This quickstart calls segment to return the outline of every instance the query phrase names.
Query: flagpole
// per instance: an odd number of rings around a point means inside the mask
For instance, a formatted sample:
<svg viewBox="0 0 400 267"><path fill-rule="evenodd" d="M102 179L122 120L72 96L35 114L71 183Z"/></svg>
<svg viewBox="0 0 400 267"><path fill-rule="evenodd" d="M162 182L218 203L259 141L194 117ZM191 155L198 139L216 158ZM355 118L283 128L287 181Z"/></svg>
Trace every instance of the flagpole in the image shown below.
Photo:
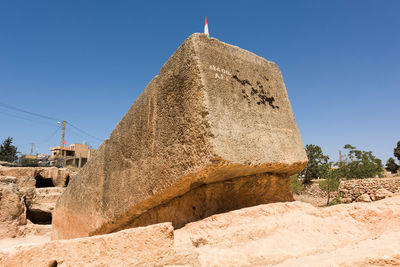
<svg viewBox="0 0 400 267"><path fill-rule="evenodd" d="M209 38L210 38L209 35L208 25L207 20L207 16L205 16L205 21L204 30L204 34Z"/></svg>

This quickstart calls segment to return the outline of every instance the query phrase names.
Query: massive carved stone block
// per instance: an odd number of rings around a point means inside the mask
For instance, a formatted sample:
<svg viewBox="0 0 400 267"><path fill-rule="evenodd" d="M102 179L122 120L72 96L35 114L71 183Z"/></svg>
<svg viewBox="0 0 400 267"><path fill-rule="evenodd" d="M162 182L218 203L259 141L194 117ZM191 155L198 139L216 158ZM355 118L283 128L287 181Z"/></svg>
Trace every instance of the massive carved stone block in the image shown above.
<svg viewBox="0 0 400 267"><path fill-rule="evenodd" d="M59 199L53 215L53 239L59 239L93 235L111 232L126 228L171 220L175 227L180 227L189 222L217 213L263 203L292 200L289 176L302 170L308 162L291 108L281 74L276 64L247 51L201 34L193 34L179 48L163 66L159 74L148 85L115 128L108 139L103 142L92 158L71 182L66 191Z"/></svg>

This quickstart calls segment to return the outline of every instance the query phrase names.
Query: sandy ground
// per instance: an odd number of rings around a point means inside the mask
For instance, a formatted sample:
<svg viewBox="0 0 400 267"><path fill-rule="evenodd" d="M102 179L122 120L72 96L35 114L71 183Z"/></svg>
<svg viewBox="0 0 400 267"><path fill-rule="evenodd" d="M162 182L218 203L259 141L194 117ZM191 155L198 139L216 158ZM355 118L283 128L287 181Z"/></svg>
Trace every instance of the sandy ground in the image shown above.
<svg viewBox="0 0 400 267"><path fill-rule="evenodd" d="M43 243L49 241L50 241L50 235L40 236L42 235L30 235L32 236L27 236L19 238L14 238L0 239L0 249L11 247L18 245L27 244L32 244Z"/></svg>
<svg viewBox="0 0 400 267"><path fill-rule="evenodd" d="M309 195L303 194L299 195L293 194L295 201L299 201L303 202L308 203L316 207L325 207L327 202L327 198L323 198L313 197Z"/></svg>

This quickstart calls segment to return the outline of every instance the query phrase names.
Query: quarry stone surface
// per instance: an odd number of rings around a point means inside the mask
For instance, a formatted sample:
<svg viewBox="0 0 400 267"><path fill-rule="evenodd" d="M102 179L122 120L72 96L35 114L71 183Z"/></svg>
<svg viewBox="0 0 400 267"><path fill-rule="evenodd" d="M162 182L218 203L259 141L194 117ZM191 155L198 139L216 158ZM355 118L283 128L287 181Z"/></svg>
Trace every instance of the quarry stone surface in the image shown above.
<svg viewBox="0 0 400 267"><path fill-rule="evenodd" d="M0 166L0 176L12 176L17 178L17 183L19 187L25 187L32 186L34 187L36 182L34 178L38 178L51 181L52 185L56 187L65 187L70 178L72 179L76 172L66 168L48 167L16 167Z"/></svg>
<svg viewBox="0 0 400 267"><path fill-rule="evenodd" d="M56 203L59 197L64 191L66 187L49 187L35 188L38 184L37 176L24 176L26 175L35 175L35 168L26 168L22 169L17 167L13 167L14 169L5 173L22 175L17 177L11 176L4 176L0 175L0 238L13 238L25 236L32 233L36 233L40 234L47 231L43 231L43 227L47 225L51 226L52 214ZM51 178L44 176L48 178L39 178L41 186L50 184Z"/></svg>
<svg viewBox="0 0 400 267"><path fill-rule="evenodd" d="M274 203L245 208L211 216L202 220L190 223L179 229L174 230L170 222L120 231L116 233L67 240L45 241L38 244L10 245L0 249L0 266L56 266L95 266L245 266L314 266L318 267L345 266L400 266L400 195L368 203L353 203L320 208L301 202Z"/></svg>
<svg viewBox="0 0 400 267"><path fill-rule="evenodd" d="M22 193L18 189L18 187L15 182L15 177L0 177L0 238L14 237L18 235L19 226L26 224L25 206Z"/></svg>
<svg viewBox="0 0 400 267"><path fill-rule="evenodd" d="M148 85L114 129L109 138L103 142L90 160L71 182L64 194L59 199L53 214L53 239L60 239L87 236L112 232L126 228L159 222L170 221L177 227L212 214L242 207L272 202L293 200L289 189L290 181L289 176L300 171L305 167L307 160L280 71L276 64L247 51L201 34L193 34L179 48L164 65L158 74Z"/></svg>
<svg viewBox="0 0 400 267"><path fill-rule="evenodd" d="M8 249L0 250L0 265L5 267L24 266L164 266L174 263L179 265L180 262L193 262L190 255L178 255L173 248L173 228L169 223L154 225L143 228L139 228L131 229L112 234L87 238L82 238L70 240L64 240L48 242L40 245L35 245L19 246Z"/></svg>

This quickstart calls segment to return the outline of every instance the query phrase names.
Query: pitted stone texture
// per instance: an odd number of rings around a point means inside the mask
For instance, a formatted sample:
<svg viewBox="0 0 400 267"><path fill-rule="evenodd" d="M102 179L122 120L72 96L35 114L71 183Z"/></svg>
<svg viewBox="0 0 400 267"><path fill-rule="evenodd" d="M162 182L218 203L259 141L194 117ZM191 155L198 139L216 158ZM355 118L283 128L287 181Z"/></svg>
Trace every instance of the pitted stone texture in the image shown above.
<svg viewBox="0 0 400 267"><path fill-rule="evenodd" d="M33 198L28 208L32 211L39 211L43 212L52 213L56 204L57 201L60 196L65 190L65 188L51 187L49 188L39 188L35 189L35 193Z"/></svg>
<svg viewBox="0 0 400 267"><path fill-rule="evenodd" d="M224 188L227 180L241 181L253 176L267 173L273 176L277 173L282 181L282 188L275 188L279 197L268 199L269 202L292 198L289 189L289 175L301 171L308 162L292 112L280 71L275 64L246 51L200 34L194 34L185 41L162 68L159 74L149 84L115 128L108 139L103 143L60 198L53 215L53 238L57 239L93 235L115 231L133 222L148 211L154 211L174 203L189 209L180 212L185 214L193 213L191 203L179 204L174 200L197 188L207 189L209 184L215 184L215 189ZM266 200L260 196L266 192L259 189L249 194L243 186L238 196L244 195L259 200L250 205L263 204ZM188 221L186 214L181 222L175 211L164 217L159 221L170 220L180 225ZM219 195L211 190L212 198L218 199ZM230 209L243 207L231 204ZM168 214L160 209L157 213Z"/></svg>
<svg viewBox="0 0 400 267"><path fill-rule="evenodd" d="M19 227L26 224L25 206L24 202L23 195L18 189L18 187L15 183L14 177L0 177L0 238L14 237L19 235Z"/></svg>
<svg viewBox="0 0 400 267"><path fill-rule="evenodd" d="M39 176L45 179L51 179L55 187L65 187L67 179L71 179L75 176L76 172L71 170L67 168L45 167L10 167L0 166L0 175L7 176L13 176L17 178L17 183L19 187L24 187L35 186L35 180L31 179Z"/></svg>
<svg viewBox="0 0 400 267"><path fill-rule="evenodd" d="M47 242L43 244L37 244L12 247L12 248L0 250L0 265L5 267L22 266L164 266L170 264L178 264L187 262L191 262L196 266L197 259L193 256L183 253L176 253L173 247L173 227L169 224L159 224L141 228L131 229L116 233L88 238L82 238L70 240L63 240Z"/></svg>
<svg viewBox="0 0 400 267"><path fill-rule="evenodd" d="M31 244L17 246L10 244L2 246L0 242L0 266L50 266L47 264L57 262L58 266L189 266L224 266L343 266L400 266L400 196L395 196L386 199L369 203L355 203L319 208L303 202L274 203L241 209L211 216L200 221L190 223L174 231L170 224L161 224L126 230L106 235Z"/></svg>

